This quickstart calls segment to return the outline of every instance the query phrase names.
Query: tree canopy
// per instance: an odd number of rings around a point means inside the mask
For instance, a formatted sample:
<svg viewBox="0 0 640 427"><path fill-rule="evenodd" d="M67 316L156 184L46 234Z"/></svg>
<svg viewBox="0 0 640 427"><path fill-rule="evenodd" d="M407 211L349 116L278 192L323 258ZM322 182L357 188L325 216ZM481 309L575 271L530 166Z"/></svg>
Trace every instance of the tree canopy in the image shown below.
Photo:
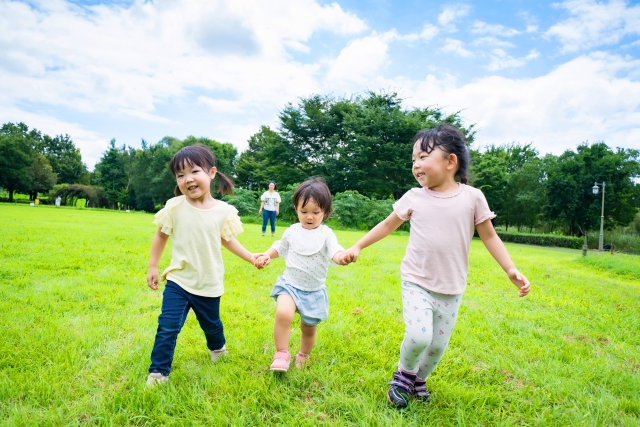
<svg viewBox="0 0 640 427"><path fill-rule="evenodd" d="M402 99L395 93L380 93L370 92L363 96L355 96L351 98L338 98L317 95L299 100L298 105L288 104L279 115L280 124L277 132L265 126L249 139L249 148L239 156L236 169L238 183L252 189L265 188L269 180L274 179L282 186L293 184L315 175L324 176L332 193L353 190L365 195L384 198L392 196L398 197L414 185L411 167L412 138L418 130L432 128L443 122L449 122L461 128L471 145L474 135L473 126L464 127L458 114L446 115L437 108L426 108L402 109Z"/></svg>

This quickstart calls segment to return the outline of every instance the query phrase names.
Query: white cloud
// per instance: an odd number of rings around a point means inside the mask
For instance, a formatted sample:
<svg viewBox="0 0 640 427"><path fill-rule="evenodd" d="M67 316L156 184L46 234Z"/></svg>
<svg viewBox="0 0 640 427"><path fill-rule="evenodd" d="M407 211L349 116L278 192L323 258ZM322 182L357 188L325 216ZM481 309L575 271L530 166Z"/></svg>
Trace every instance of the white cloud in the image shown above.
<svg viewBox="0 0 640 427"><path fill-rule="evenodd" d="M215 139L231 141L239 147L246 147L246 141L265 121L262 116L275 116L278 107L295 98L319 90L316 75L320 65L305 65L292 61L286 49L307 53L310 49L304 44L315 31L323 30L343 35L357 34L367 28L362 20L344 11L335 3L323 7L312 0L304 0L292 3L282 0L267 3L258 1L208 1L185 0L178 3L150 3L139 0L127 7L101 5L83 8L61 0L37 0L31 4L0 0L0 102L4 121L22 121L48 134L68 133L82 152L83 159L91 168L107 146L110 137L87 130L77 123L53 117L57 106L72 111L105 114L110 116L138 119L149 127L155 124L175 124L179 123L156 112L160 105L179 103L192 92L238 91L233 101L202 95L197 100L217 115L212 119ZM247 115L241 126L217 119L222 114L237 114L242 112ZM26 111L18 106L25 101L53 108Z"/></svg>
<svg viewBox="0 0 640 427"><path fill-rule="evenodd" d="M443 47L440 49L445 52L450 52L462 57L469 57L474 56L472 52L464 48L462 41L454 39L446 38Z"/></svg>
<svg viewBox="0 0 640 427"><path fill-rule="evenodd" d="M531 143L543 153L551 152L558 154L585 141L604 141L611 146L618 147L637 148L640 134L640 82L627 77L640 71L640 60L617 56L599 52L573 59L547 74L536 78L515 79L493 76L482 78L472 83L461 85L451 76L439 79L431 75L421 81L399 78L385 84L404 88L408 103L418 106L439 105L449 112L461 111L466 123L476 123L478 131L476 146L514 142Z"/></svg>
<svg viewBox="0 0 640 427"><path fill-rule="evenodd" d="M420 33L420 38L421 38L426 41L430 40L436 36L439 32L439 30L436 26L428 24L425 24L421 32Z"/></svg>
<svg viewBox="0 0 640 427"><path fill-rule="evenodd" d="M526 32L529 33L534 33L538 31L538 26L536 25L527 25L526 28Z"/></svg>
<svg viewBox="0 0 640 427"><path fill-rule="evenodd" d="M374 33L363 38L353 40L342 50L337 58L331 63L325 79L329 82L342 82L347 81L363 83L364 84L369 77L373 76L388 59L388 42L402 38L395 30L392 30L381 34Z"/></svg>
<svg viewBox="0 0 640 427"><path fill-rule="evenodd" d="M468 15L471 9L468 5L459 4L457 5L448 5L444 7L442 12L438 16L438 22L441 26L446 27L452 24L460 18ZM455 27L451 27L449 28L455 31Z"/></svg>
<svg viewBox="0 0 640 427"><path fill-rule="evenodd" d="M497 24L488 24L484 22L476 20L473 24L471 31L473 33L483 35L487 35L503 37L511 37L520 34L520 31Z"/></svg>
<svg viewBox="0 0 640 427"><path fill-rule="evenodd" d="M25 102L80 112L106 114L112 117L136 118L151 123L177 123L157 112L160 106L180 102L195 92L207 94L202 102L212 108L228 105L224 97L216 102L211 92L239 91L234 108L270 104L281 105L301 95L318 89L317 75L320 65L307 65L294 61L288 51L309 52L306 42L315 31L326 31L341 35L355 35L367 29L366 24L356 16L341 9L338 4L320 5L314 0L287 1L227 0L164 2L155 3L137 0L128 5L79 6L62 0L38 0L28 3L5 0L0 2L0 101L4 106L15 106Z"/></svg>
<svg viewBox="0 0 640 427"><path fill-rule="evenodd" d="M611 0L607 3L599 2L592 0L569 0L562 3L557 3L553 5L566 10L573 16L549 28L545 35L549 38L556 38L560 40L563 52L571 52L589 48L617 43L626 35L640 34L640 5L627 6L625 0Z"/></svg>
<svg viewBox="0 0 640 427"><path fill-rule="evenodd" d="M514 58L507 54L504 50L498 48L492 50L491 55L491 61L487 68L492 71L495 71L508 68L516 68L521 67L529 61L538 57L539 53L534 49L529 52L526 56L519 58Z"/></svg>
<svg viewBox="0 0 640 427"><path fill-rule="evenodd" d="M478 46L486 45L490 46L510 48L515 47L515 44L498 39L494 37L482 37L474 40L471 44Z"/></svg>

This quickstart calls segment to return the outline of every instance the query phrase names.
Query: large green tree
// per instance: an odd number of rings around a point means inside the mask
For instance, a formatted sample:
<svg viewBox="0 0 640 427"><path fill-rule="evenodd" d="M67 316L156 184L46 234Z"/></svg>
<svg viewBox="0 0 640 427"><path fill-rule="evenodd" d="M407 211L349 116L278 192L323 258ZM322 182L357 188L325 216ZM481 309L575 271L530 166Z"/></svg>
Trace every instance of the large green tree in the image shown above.
<svg viewBox="0 0 640 427"><path fill-rule="evenodd" d="M504 225L507 229L511 226L532 228L538 223L545 203L544 180L544 170L537 151L529 144L522 145L515 143L499 146L490 145L483 151L472 151L471 184L483 191L491 209L497 214L496 224Z"/></svg>
<svg viewBox="0 0 640 427"><path fill-rule="evenodd" d="M462 128L471 144L474 135L473 126L464 127L458 115L444 115L439 109L429 108L402 109L402 99L395 93L380 93L370 92L362 96L355 96L351 98L337 98L317 95L303 99L296 105L288 104L279 115L280 123L277 132L265 126L250 139L248 149L240 155L237 165L238 180L240 184L253 189L265 187L269 180L274 179L282 187L301 181L312 175L324 176L333 193L348 190L356 190L362 194L379 198L398 197L415 184L411 171L412 138L418 130L432 128L444 121L452 123Z"/></svg>
<svg viewBox="0 0 640 427"><path fill-rule="evenodd" d="M69 135L58 135L54 137L44 135L42 143L42 152L46 157L52 168L53 172L57 174L59 183L79 183L83 180L87 173L87 169L82 160L80 151L74 144Z"/></svg>
<svg viewBox="0 0 640 427"><path fill-rule="evenodd" d="M32 164L27 169L27 173L29 177L29 192L31 200L35 200L38 196L39 193L46 192L53 188L56 183L57 175L53 170L46 157L40 153L36 153L33 158Z"/></svg>
<svg viewBox="0 0 640 427"><path fill-rule="evenodd" d="M29 192L31 181L28 171L33 162L33 157L38 151L41 145L42 139L42 135L38 130L34 129L29 130L28 126L23 123L6 123L0 129L0 186L4 187L9 193L9 201L12 202L15 191Z"/></svg>
<svg viewBox="0 0 640 427"><path fill-rule="evenodd" d="M590 145L585 143L578 146L577 151L568 150L558 157L556 161L547 168L546 194L548 202L544 210L545 216L550 219L562 219L566 221L572 234L584 234L586 230L599 228L601 212L602 189L598 195L592 194L592 188L595 182L606 183L604 207L605 227L609 229L617 225L627 225L633 220L637 210L636 194L637 190L632 179L640 174L639 151L635 150L618 148L614 151L603 142L598 142Z"/></svg>

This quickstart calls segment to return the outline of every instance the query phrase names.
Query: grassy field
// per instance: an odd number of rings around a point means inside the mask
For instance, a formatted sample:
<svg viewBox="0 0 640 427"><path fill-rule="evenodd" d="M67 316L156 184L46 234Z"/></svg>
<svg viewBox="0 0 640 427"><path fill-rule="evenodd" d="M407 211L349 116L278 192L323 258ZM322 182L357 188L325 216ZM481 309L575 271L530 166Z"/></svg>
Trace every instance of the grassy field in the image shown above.
<svg viewBox="0 0 640 427"><path fill-rule="evenodd" d="M231 356L213 366L195 318L191 313L178 341L171 381L166 387L146 388L145 381L162 296L145 285L149 246L154 230L150 214L0 204L0 328L0 426L134 425L267 425L290 426L341 425L368 426L640 426L640 258L618 255L583 261L579 254L507 244L516 263L534 284L531 295L522 299L478 240L472 243L469 285L450 347L427 385L433 396L430 403L413 402L406 411L398 411L385 404L386 383L395 368L403 332L400 304L399 264L407 242L407 235L393 236L365 251L356 265L332 268L329 276L330 318L318 327L318 340L309 369L275 377L268 369L273 351L272 334L274 302L267 296L276 277L283 269L283 260L277 260L267 269L260 272L226 252L226 290L221 309ZM273 239L260 237L259 225L249 223L239 239L250 251L266 250ZM338 230L338 238L345 247L355 242L363 233ZM297 351L298 331L294 333L290 351ZM167 264L171 250L166 250L161 267Z"/></svg>

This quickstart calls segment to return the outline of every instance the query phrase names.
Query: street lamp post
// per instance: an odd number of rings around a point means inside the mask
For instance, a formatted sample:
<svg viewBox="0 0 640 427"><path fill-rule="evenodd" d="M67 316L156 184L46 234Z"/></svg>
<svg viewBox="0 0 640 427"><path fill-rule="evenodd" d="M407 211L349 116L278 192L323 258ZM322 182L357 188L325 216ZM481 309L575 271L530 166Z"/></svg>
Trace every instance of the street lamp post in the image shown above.
<svg viewBox="0 0 640 427"><path fill-rule="evenodd" d="M599 185L601 185L603 190L602 195L601 221L600 228L599 243L598 250L601 251L603 250L603 233L604 211L604 200L606 183L604 181L600 183L595 182L592 188L593 194L597 195L599 191Z"/></svg>

